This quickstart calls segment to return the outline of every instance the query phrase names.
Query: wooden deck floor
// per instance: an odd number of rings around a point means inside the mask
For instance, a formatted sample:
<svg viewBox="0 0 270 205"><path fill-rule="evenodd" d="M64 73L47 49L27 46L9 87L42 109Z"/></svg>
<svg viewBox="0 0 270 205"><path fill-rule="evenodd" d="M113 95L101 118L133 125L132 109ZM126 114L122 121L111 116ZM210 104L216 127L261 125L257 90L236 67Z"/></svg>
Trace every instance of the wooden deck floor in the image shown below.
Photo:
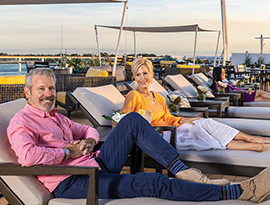
<svg viewBox="0 0 270 205"><path fill-rule="evenodd" d="M223 178L227 179L232 182L239 182L249 178L247 177L238 176L224 175L218 175L214 174L204 173L205 174L211 179L219 179ZM91 124L83 115L80 111L76 112L73 112L71 115L71 119L76 122L83 124L90 125L91 127ZM122 170L121 174L129 174L129 167L125 166ZM1 199L0 197L0 205L7 205L8 203L3 196ZM155 172L155 169L147 168L146 169L145 167L144 172L148 173ZM67 112L61 108L58 108L58 112L62 114L67 115ZM163 174L167 176L167 170L163 169Z"/></svg>

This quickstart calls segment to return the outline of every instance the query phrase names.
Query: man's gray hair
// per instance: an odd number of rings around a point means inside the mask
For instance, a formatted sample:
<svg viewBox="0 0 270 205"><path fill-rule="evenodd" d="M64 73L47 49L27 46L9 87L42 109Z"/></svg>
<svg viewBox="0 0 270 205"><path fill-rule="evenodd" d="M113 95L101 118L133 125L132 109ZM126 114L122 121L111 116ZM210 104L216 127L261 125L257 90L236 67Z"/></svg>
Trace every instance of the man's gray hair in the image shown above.
<svg viewBox="0 0 270 205"><path fill-rule="evenodd" d="M33 85L32 82L32 80L35 75L39 75L44 76L51 77L54 81L56 84L56 79L54 71L50 68L34 68L36 69L31 69L27 74L25 78L25 86L31 90Z"/></svg>

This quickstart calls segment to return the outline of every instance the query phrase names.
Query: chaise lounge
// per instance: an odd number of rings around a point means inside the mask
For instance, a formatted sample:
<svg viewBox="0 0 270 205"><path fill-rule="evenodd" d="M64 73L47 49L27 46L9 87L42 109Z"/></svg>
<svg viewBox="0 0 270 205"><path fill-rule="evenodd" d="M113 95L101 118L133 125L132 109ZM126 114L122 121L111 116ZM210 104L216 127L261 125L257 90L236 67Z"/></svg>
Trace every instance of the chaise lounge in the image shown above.
<svg viewBox="0 0 270 205"><path fill-rule="evenodd" d="M7 139L6 129L10 120L16 112L23 108L26 102L25 99L20 99L15 101L0 104L0 141L1 139L0 148L0 191L11 205L17 205L38 205L42 204L55 205L81 205L85 204L90 205L135 205L139 204L146 205L150 204L163 205L192 205L196 204L203 205L214 204L212 205L232 204L243 205L254 204L254 203L245 201L235 200L212 202L182 202L172 201L154 198L143 198L121 199L97 199L98 191L98 169L89 167L70 167L48 166L35 166L27 168L17 164L17 159L14 153L11 149ZM89 199L72 199L54 198L44 186L38 181L36 177L30 175L39 175L39 174L43 175L50 174L56 175L57 174L76 174L89 175L93 181L90 180L88 193ZM270 204L270 200L262 203L262 205Z"/></svg>
<svg viewBox="0 0 270 205"><path fill-rule="evenodd" d="M189 150L191 151L179 151L181 160L193 167L196 167L206 172L221 174L227 174L247 176L252 176L264 168L270 165L269 152L259 153L250 151L228 150L220 150L198 151ZM102 114L112 115L111 110L115 108L116 104L112 101L115 101L117 97L116 93L120 92L112 85L107 85L105 86L90 88L77 88L73 93L73 94L80 104L86 110L98 121L109 124L111 123L102 118ZM263 136L269 136L270 129L269 120L234 119L228 118L229 119L221 118L216 120L220 121L244 132L251 134ZM117 101L117 108L120 109L121 105L124 101L123 97ZM96 92L98 88L99 92Z"/></svg>
<svg viewBox="0 0 270 205"><path fill-rule="evenodd" d="M229 108L228 117L238 118L259 119L270 119L270 108L263 107L255 107L237 106L230 106ZM165 80L173 89L182 91L187 97L196 97L197 93L196 89L185 77L180 74L176 75L166 75ZM262 104L265 102L251 102L255 104L252 105L258 104Z"/></svg>

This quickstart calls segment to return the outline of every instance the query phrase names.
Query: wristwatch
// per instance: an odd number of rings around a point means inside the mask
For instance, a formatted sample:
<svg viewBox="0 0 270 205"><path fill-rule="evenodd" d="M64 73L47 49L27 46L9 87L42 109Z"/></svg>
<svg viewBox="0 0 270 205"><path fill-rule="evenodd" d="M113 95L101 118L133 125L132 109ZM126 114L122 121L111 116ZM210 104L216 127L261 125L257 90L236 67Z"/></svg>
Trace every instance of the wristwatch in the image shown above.
<svg viewBox="0 0 270 205"><path fill-rule="evenodd" d="M66 148L63 148L65 155L64 159L62 160L65 160L69 158L70 156L70 150Z"/></svg>

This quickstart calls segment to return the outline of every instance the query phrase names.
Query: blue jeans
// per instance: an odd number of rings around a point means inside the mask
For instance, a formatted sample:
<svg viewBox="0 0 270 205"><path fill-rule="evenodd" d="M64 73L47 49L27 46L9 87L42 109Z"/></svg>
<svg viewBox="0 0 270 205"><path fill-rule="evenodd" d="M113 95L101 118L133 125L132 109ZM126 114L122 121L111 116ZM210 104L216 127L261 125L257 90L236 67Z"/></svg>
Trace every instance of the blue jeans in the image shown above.
<svg viewBox="0 0 270 205"><path fill-rule="evenodd" d="M153 158L166 168L178 156L178 152L158 134L146 120L136 113L130 113L120 121L116 127L101 147L99 156L96 160L102 169L99 174L99 198L105 199L108 198L122 198L145 197L155 197L172 200L183 201L201 201L205 200L212 201L219 200L219 194L221 191L221 186L215 185L201 184L173 179L164 176L158 173L119 174L123 167L132 148L134 143L139 147L147 154ZM88 176L71 176L60 183L53 193L55 197L68 198L86 198L88 185Z"/></svg>

